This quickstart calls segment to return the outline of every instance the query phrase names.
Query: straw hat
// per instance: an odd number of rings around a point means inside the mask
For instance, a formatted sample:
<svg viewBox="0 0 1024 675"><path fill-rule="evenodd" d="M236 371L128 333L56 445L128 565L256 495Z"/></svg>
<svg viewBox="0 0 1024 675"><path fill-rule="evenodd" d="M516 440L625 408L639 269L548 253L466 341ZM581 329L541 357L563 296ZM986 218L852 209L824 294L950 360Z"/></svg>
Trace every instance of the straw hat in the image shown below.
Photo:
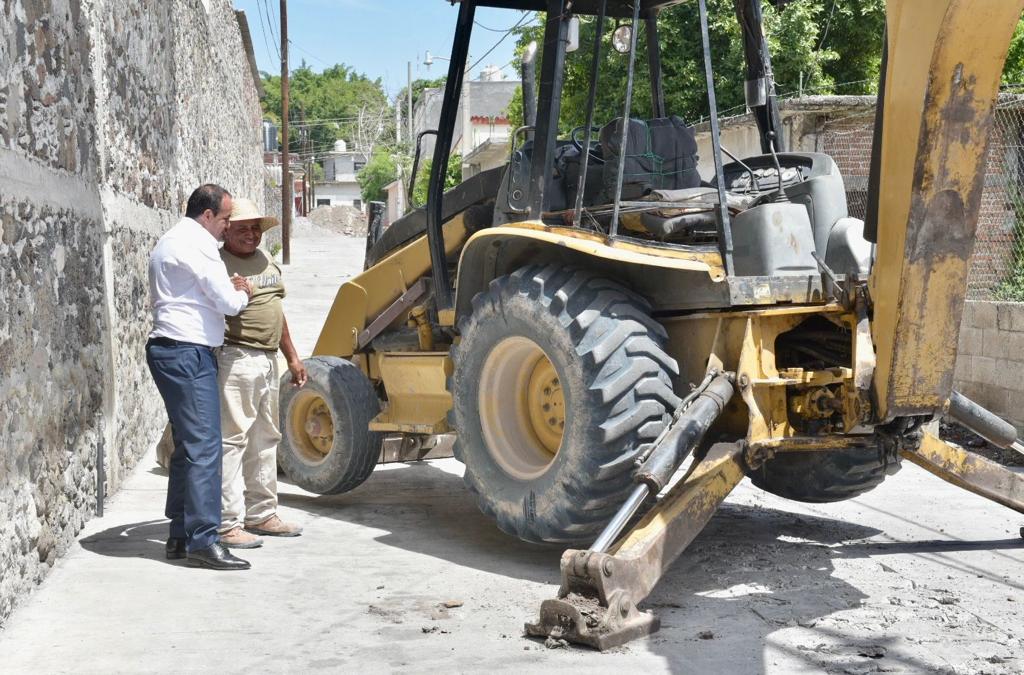
<svg viewBox="0 0 1024 675"><path fill-rule="evenodd" d="M278 225L280 221L275 217L262 215L253 201L245 198L233 198L233 206L230 217L231 222L246 220L258 220L263 233Z"/></svg>

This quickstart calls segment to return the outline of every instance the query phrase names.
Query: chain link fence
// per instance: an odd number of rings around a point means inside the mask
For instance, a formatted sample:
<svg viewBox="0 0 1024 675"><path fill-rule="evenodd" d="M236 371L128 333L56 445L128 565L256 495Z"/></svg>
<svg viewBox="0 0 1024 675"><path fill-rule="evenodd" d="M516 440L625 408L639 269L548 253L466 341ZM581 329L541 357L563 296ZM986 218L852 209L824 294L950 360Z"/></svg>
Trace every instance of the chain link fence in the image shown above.
<svg viewBox="0 0 1024 675"><path fill-rule="evenodd" d="M1024 86L1001 93L992 133L974 250L968 277L967 298L971 300L994 300L1024 302ZM846 182L850 216L864 218L867 206L867 190L874 123L874 107L861 106L865 109L829 113L817 117L816 149L834 157Z"/></svg>

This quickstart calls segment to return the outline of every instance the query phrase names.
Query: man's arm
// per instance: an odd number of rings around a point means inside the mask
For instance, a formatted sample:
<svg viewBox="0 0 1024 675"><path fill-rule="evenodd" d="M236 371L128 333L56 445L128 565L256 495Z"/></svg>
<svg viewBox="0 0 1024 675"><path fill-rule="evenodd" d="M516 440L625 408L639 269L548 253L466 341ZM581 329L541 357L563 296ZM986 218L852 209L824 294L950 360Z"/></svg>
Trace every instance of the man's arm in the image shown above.
<svg viewBox="0 0 1024 675"><path fill-rule="evenodd" d="M214 304L216 309L227 316L237 316L247 305L251 295L251 287L247 284L234 281L228 275L224 263L218 259L205 261L196 272L199 285L203 292Z"/></svg>
<svg viewBox="0 0 1024 675"><path fill-rule="evenodd" d="M307 373L301 360L298 355L291 338L286 318L282 314L282 334L280 344L280 349L285 357L289 370L292 375L292 385L295 387L301 387L307 382Z"/></svg>

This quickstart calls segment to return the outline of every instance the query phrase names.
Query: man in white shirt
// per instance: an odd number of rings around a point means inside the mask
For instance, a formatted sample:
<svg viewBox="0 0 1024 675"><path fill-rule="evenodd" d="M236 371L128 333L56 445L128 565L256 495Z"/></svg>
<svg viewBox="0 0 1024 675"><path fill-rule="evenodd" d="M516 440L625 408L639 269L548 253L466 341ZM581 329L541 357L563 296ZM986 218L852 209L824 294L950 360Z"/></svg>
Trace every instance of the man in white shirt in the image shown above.
<svg viewBox="0 0 1024 675"><path fill-rule="evenodd" d="M220 542L217 533L221 520L221 428L217 362L213 349L222 345L225 331L225 315L236 315L247 305L253 291L249 282L240 276L229 277L217 247L229 223L232 206L231 195L220 186L209 184L197 188L189 198L185 217L160 238L149 260L149 276L154 325L146 346L147 362L163 400L172 426L174 452L170 460L166 515L171 520L166 549L167 559L186 559L190 565L224 570L249 569L249 563L232 555Z"/></svg>

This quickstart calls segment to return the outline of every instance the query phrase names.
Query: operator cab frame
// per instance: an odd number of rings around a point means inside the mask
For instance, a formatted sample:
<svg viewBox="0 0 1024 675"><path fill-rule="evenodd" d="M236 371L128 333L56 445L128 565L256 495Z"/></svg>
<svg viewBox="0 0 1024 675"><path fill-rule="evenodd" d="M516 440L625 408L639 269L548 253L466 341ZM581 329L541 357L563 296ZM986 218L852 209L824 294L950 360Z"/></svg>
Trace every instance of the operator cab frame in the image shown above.
<svg viewBox="0 0 1024 675"><path fill-rule="evenodd" d="M536 103L528 100L527 69L524 63L524 114L528 124L511 135L512 153L494 204L493 225L537 220L551 227L584 227L610 240L628 240L645 246L718 250L733 305L828 301L821 273L866 275L870 268L871 246L863 240L863 224L847 217L845 188L834 161L825 154L786 152L767 43L762 30L762 0L734 0L736 15L743 30L746 67L746 103L757 125L762 154L741 160L721 146L705 0L452 0L460 5L431 170L425 213L437 309L452 309L453 294L441 231L444 171L450 154L476 6L546 12L542 65ZM704 181L696 172L696 144L693 130L666 108L657 21L660 12L683 2L698 2L715 174ZM595 16L598 24L593 49L586 125L573 131L569 140L557 140L570 23L578 16ZM609 18L629 27L623 57L629 60L623 115L600 127L600 143L593 144L595 89L600 86L599 57ZM639 120L631 116L638 32L645 29L653 120ZM643 156L652 156L672 171L651 171L652 181L638 186L624 177L644 174ZM670 150L665 156L652 151L657 143ZM605 187L596 199L593 187L600 182ZM626 173L627 154L636 173ZM647 148L635 145L646 136ZM723 154L734 160L725 165Z"/></svg>

